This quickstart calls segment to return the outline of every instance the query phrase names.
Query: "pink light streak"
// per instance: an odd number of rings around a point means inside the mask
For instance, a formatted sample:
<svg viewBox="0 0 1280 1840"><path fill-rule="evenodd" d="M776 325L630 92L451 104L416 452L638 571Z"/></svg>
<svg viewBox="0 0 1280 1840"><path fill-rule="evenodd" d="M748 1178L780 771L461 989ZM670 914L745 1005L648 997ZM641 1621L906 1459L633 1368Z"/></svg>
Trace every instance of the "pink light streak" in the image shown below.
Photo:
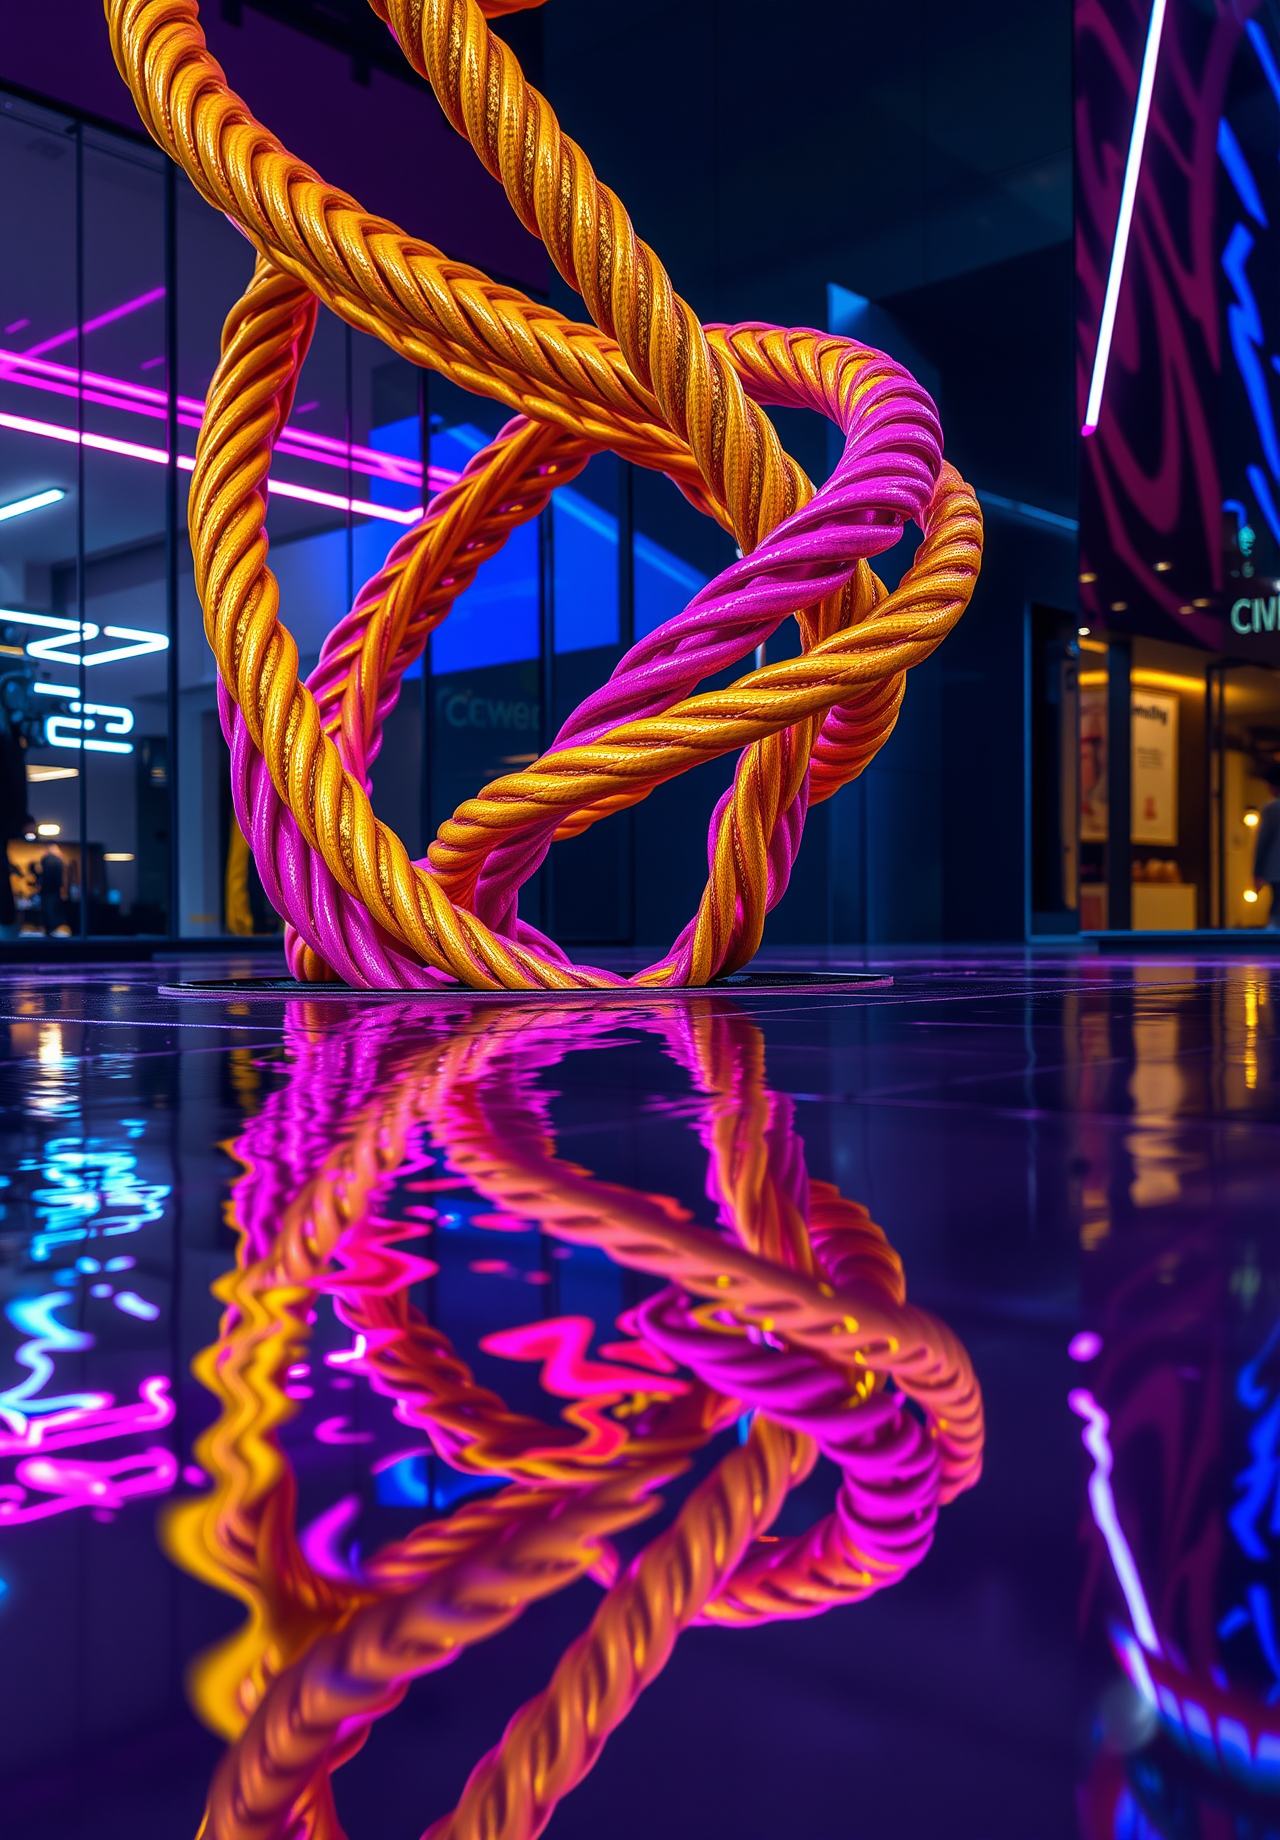
<svg viewBox="0 0 1280 1840"><path fill-rule="evenodd" d="M0 1526L27 1523L81 1507L100 1511L117 1509L136 1496L167 1491L177 1480L178 1464L172 1453L158 1445L142 1453L105 1462L87 1460L76 1461L45 1456L29 1458L17 1466L18 1484L0 1485ZM26 1505L27 1488L41 1490L49 1499Z"/></svg>
<svg viewBox="0 0 1280 1840"><path fill-rule="evenodd" d="M18 353L0 348L0 380L74 400L78 398L105 407L163 422L168 412L168 394L160 388L32 357L30 352ZM423 471L418 461L338 439L289 424L277 440L277 451L309 462L348 470L420 490ZM199 428L205 407L202 400L180 395L176 398L179 426ZM431 488L439 491L459 477L455 470L433 466L428 470Z"/></svg>
<svg viewBox="0 0 1280 1840"><path fill-rule="evenodd" d="M345 1415L337 1415L325 1419L317 1424L314 1431L315 1439L325 1444L336 1446L369 1443L375 1441L372 1433L347 1430L349 1421Z"/></svg>
<svg viewBox="0 0 1280 1840"><path fill-rule="evenodd" d="M113 323L163 299L166 291L162 285L148 291L137 297L88 320L80 327L73 327L64 332L46 339L28 348L24 355L36 356L61 347L73 341L81 334L87 334Z"/></svg>
<svg viewBox="0 0 1280 1840"><path fill-rule="evenodd" d="M86 431L82 434L74 429L0 411L0 428L87 448L158 465L168 465L168 451ZM393 523L406 527L415 523L424 515L422 506L401 509L335 494L271 477L267 482L268 492L273 495ZM189 474L194 471L195 459L179 453L177 460L178 469Z"/></svg>
<svg viewBox="0 0 1280 1840"><path fill-rule="evenodd" d="M481 1349L508 1359L541 1362L540 1386L558 1397L603 1399L642 1392L656 1396L677 1397L690 1391L687 1382L669 1376L674 1363L666 1362L667 1373L654 1373L645 1353L639 1357L649 1371L594 1361L585 1354L596 1329L593 1320L579 1315L546 1319L489 1334L480 1341ZM631 1349L624 1343L612 1343L609 1351L630 1361Z"/></svg>
<svg viewBox="0 0 1280 1840"><path fill-rule="evenodd" d="M23 1432L0 1432L0 1455L30 1455L51 1450L76 1448L86 1444L164 1427L174 1419L175 1405L168 1392L169 1380L164 1374L143 1379L139 1387L139 1403L117 1406L108 1394L105 1404L91 1407L75 1407L28 1420Z"/></svg>

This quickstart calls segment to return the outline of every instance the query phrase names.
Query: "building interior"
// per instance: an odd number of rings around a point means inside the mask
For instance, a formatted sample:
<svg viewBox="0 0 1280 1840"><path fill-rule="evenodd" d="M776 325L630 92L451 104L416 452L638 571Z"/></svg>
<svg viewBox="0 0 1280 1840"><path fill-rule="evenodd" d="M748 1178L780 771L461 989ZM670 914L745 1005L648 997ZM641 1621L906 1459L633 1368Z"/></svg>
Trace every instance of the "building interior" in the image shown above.
<svg viewBox="0 0 1280 1840"><path fill-rule="evenodd" d="M0 1133L0 1835L15 1840L527 1840L1264 1840L1280 1834L1280 1241L1273 1215L1280 1067L1280 390L1280 7L1275 0L814 1L803 17L739 0L62 0L5 12L0 60Z"/></svg>

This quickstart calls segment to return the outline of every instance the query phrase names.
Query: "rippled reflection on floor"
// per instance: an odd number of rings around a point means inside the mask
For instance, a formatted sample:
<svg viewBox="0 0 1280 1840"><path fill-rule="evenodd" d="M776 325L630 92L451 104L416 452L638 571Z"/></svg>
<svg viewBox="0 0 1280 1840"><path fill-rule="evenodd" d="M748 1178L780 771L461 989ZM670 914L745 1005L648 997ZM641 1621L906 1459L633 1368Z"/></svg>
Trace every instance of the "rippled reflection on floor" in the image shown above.
<svg viewBox="0 0 1280 1840"><path fill-rule="evenodd" d="M622 1003L168 1000L137 969L7 978L0 1359L0 1830L30 1836L211 1836L614 1836L931 1835L1193 1840L1280 1834L1280 1648L1272 1551L1280 1532L1280 1315L1275 1248L1272 976L1266 966L986 958L898 963L891 989L852 995L696 996Z"/></svg>

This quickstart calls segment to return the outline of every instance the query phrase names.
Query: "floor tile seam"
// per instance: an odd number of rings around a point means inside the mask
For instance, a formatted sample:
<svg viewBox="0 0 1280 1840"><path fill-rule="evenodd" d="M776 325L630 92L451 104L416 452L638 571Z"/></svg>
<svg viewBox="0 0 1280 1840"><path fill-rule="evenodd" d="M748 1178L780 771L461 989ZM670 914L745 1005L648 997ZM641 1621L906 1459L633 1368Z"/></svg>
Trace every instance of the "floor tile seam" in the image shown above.
<svg viewBox="0 0 1280 1840"><path fill-rule="evenodd" d="M990 1069L954 1077L946 1083L952 1087L1001 1077L1047 1079L1079 1067L1079 1061L1036 1062L1029 1066L1024 1064L1003 1075ZM1175 1056L1144 1061L1143 1066L1148 1069L1164 1069L1207 1056L1215 1056L1220 1052L1216 1044L1204 1044L1186 1048ZM799 1093L789 1090L785 1095L794 1100L811 1100L827 1103L858 1103L866 1094L845 1093L828 1095ZM1109 1071L1134 1067L1135 1062L1132 1056L1111 1056L1104 1059L1089 1060L1087 1064L1091 1071ZM890 1098L897 1094L920 1092L927 1082L913 1082L896 1086L871 1088L879 1096Z"/></svg>
<svg viewBox="0 0 1280 1840"><path fill-rule="evenodd" d="M1077 992L1102 998L1114 993L1135 990L1148 990L1157 995L1150 985L1135 981L1131 983L1108 983L1104 990L1093 986L1083 990L1078 982L1053 987L1011 991L961 992L945 995L933 994L880 996L870 992L860 999L848 1002L831 1002L816 1006L798 1006L765 1010L753 1007L751 1017L857 1011L876 1011L945 1003L983 1001L993 1002L1015 1000L1026 1002ZM1230 980L1223 979L1190 985L1192 989L1216 989ZM1161 993L1176 986L1160 986Z"/></svg>
<svg viewBox="0 0 1280 1840"><path fill-rule="evenodd" d="M1225 1117L1168 1118L1109 1112L998 1106L963 1100L950 1101L935 1099L872 1095L848 1102L888 1108L899 1106L904 1109L967 1112L980 1112L988 1116L1024 1122L1074 1120L1134 1129L1183 1132L1234 1129L1262 1135L1280 1134L1280 1120L1260 1120Z"/></svg>
<svg viewBox="0 0 1280 1840"><path fill-rule="evenodd" d="M282 1031L278 1027L262 1024L211 1022L190 1023L173 1020L149 1020L138 1018L127 1019L71 1016L56 1012L32 1015L22 1014L6 1014L0 1011L0 1022L29 1023L55 1023L59 1025L134 1028L158 1028L208 1030L214 1029L220 1032L237 1033L253 1032L278 1037Z"/></svg>

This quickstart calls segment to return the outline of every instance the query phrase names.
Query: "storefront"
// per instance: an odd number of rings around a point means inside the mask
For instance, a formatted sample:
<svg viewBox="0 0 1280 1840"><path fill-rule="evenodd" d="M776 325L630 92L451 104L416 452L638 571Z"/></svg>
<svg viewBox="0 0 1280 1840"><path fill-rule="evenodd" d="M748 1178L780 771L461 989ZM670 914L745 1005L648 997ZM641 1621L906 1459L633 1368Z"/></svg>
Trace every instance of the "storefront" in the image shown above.
<svg viewBox="0 0 1280 1840"><path fill-rule="evenodd" d="M1253 875L1257 828L1280 775L1280 298L1270 226L1280 220L1280 31L1269 9L1205 7L1174 0L1165 8L1076 5L1077 320L1080 520L1078 613L1033 608L1028 616L1030 933L1263 929L1270 920L1271 890Z"/></svg>
<svg viewBox="0 0 1280 1840"><path fill-rule="evenodd" d="M1271 918L1271 890L1265 878L1254 879L1255 849L1261 815L1280 787L1280 668L1137 635L1080 630L1065 616L1037 608L1031 615L1033 778L1033 934L1264 928Z"/></svg>

